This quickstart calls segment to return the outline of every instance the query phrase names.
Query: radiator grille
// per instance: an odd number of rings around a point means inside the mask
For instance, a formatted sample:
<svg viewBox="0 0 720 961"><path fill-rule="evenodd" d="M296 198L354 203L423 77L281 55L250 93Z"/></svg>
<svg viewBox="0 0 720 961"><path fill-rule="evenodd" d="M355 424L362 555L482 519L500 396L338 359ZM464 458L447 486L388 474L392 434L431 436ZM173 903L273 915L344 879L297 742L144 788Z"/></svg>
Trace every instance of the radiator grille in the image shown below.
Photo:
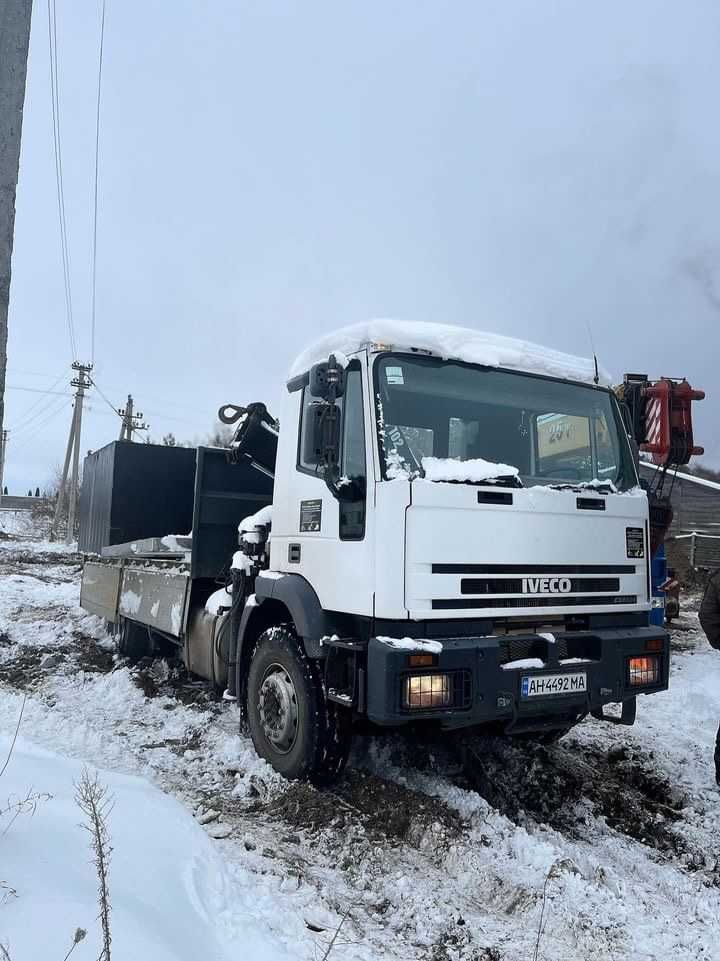
<svg viewBox="0 0 720 961"><path fill-rule="evenodd" d="M596 595L576 597L569 597L565 595L554 595L545 597L479 598L464 598L432 599L432 609L439 610L467 609L531 608L554 607L589 606L601 606L612 607L618 605L631 605L637 603L637 595Z"/></svg>
<svg viewBox="0 0 720 961"><path fill-rule="evenodd" d="M529 565L513 564L507 565L485 564L456 564L434 563L432 567L432 573L437 574L514 575L603 575L636 574L636 566L632 564L614 565L565 565L541 564Z"/></svg>
<svg viewBox="0 0 720 961"><path fill-rule="evenodd" d="M493 578L462 578L461 583L461 594L487 595L492 594L523 594L523 579ZM618 592L620 588L620 581L618 577L610 578L591 577L593 578L567 578L570 582L568 593L595 592ZM530 590L526 593L533 595L534 591Z"/></svg>

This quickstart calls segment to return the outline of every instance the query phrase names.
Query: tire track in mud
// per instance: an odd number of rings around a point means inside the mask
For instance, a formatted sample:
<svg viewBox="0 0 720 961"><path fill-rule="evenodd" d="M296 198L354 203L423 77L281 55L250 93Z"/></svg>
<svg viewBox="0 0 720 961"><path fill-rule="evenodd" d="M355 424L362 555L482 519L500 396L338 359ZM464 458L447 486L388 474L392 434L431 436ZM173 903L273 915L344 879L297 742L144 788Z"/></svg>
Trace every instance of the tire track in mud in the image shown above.
<svg viewBox="0 0 720 961"><path fill-rule="evenodd" d="M683 827L690 800L652 767L653 755L627 745L619 745L608 750L572 743L547 746L514 743L502 738L466 739L462 746L465 773L476 790L496 809L519 825L529 820L549 826L572 839L591 841L597 837L597 820L601 818L610 829L648 848L658 857L688 872L704 872L703 883L720 887L720 844L717 851L701 851L683 834Z"/></svg>

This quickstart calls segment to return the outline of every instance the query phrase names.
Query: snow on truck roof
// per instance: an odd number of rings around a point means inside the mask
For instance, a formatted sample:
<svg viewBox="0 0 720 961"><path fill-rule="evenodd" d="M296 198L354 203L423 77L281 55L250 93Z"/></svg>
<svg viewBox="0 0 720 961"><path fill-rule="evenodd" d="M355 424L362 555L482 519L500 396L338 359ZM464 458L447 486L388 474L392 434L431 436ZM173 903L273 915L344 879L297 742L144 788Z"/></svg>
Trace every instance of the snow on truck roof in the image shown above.
<svg viewBox="0 0 720 961"><path fill-rule="evenodd" d="M319 339L297 357L290 373L290 378L303 374L314 364L326 360L331 353L350 355L370 345L381 346L386 349L407 350L414 349L444 358L493 367L499 367L593 384L595 371L593 360L574 356L526 341L475 329L433 323L378 319L341 328ZM613 382L608 372L599 367L599 384L609 387Z"/></svg>

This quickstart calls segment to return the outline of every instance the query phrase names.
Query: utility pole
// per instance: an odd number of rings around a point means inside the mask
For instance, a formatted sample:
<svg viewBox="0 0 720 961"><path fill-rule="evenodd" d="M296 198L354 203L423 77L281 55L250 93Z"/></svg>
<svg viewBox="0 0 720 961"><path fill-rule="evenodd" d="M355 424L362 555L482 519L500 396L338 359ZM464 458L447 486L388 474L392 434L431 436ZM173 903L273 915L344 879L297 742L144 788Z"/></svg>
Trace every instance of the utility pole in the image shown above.
<svg viewBox="0 0 720 961"><path fill-rule="evenodd" d="M62 476L51 533L51 540L56 539L66 499L68 499L68 515L65 539L66 544L70 544L74 539L74 529L77 510L79 475L79 461L83 403L86 390L93 386L89 376L94 365L74 362L71 368L77 372L71 381L76 390L73 414L64 463ZM70 481L68 485L68 473L71 469Z"/></svg>
<svg viewBox="0 0 720 961"><path fill-rule="evenodd" d="M15 213L15 201L18 173L32 6L32 0L1 0L0 5L0 432L2 432L4 419L4 398L7 360L8 312Z"/></svg>
<svg viewBox="0 0 720 961"><path fill-rule="evenodd" d="M119 440L133 441L133 432L148 429L149 425L142 421L143 416L143 412L134 413L134 403L132 395L128 395L127 403L125 409L118 409L118 413L122 418L122 422Z"/></svg>
<svg viewBox="0 0 720 961"><path fill-rule="evenodd" d="M8 431L3 429L0 433L0 506L2 502L3 490L4 468L7 440L8 442Z"/></svg>

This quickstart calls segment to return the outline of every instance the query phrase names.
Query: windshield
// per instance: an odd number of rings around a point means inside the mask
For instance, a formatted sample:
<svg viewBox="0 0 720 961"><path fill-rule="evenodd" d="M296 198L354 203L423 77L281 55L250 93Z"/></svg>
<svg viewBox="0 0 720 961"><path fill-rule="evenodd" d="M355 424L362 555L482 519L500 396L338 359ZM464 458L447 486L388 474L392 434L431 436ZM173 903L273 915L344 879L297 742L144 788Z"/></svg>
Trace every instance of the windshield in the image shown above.
<svg viewBox="0 0 720 961"><path fill-rule="evenodd" d="M426 357L387 354L379 356L375 365L375 389L383 478L423 476L427 474L435 479L476 480L503 478L504 483L531 485L579 485L597 482L623 490L636 485L637 479L616 402L609 391L535 376ZM495 471L483 465L479 474L462 468L464 462L482 460L501 467ZM438 458L448 474L438 471L438 461L427 462L427 458Z"/></svg>

